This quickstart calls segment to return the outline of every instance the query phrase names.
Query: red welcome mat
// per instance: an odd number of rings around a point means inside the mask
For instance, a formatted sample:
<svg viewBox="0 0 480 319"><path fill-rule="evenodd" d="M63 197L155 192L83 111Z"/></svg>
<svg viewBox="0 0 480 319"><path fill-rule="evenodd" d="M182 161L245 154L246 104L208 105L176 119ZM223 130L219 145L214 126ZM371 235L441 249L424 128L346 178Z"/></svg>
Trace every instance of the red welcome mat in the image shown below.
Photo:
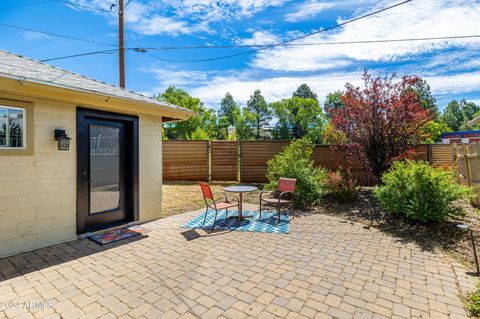
<svg viewBox="0 0 480 319"><path fill-rule="evenodd" d="M144 234L148 233L150 231L139 226L131 226L129 227L123 228L107 231L100 234L96 234L88 236L89 239L101 245L103 245L115 242L121 240Z"/></svg>

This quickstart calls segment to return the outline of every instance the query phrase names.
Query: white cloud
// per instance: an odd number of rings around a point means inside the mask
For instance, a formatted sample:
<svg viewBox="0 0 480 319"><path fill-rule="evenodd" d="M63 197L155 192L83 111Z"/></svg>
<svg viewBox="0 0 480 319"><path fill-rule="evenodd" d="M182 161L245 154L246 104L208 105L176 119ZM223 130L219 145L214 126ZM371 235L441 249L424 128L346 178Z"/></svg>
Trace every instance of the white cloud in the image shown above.
<svg viewBox="0 0 480 319"><path fill-rule="evenodd" d="M427 82L430 86L434 94L446 94L467 93L471 92L480 91L480 71L472 72L455 74L451 75L444 75L426 76L424 77Z"/></svg>
<svg viewBox="0 0 480 319"><path fill-rule="evenodd" d="M255 89L260 89L268 102L272 102L290 97L292 93L300 84L305 83L311 87L317 94L322 103L327 94L336 90L344 90L345 84L349 82L356 86L362 86L362 71L346 72L327 72L319 75L303 76L298 75L284 76L274 76L262 75L251 71L237 72L233 70L227 71L214 71L208 72L198 71L153 69L154 74L160 85L146 95L153 95L163 92L168 85L175 85L186 89L191 95L199 98L208 105L218 105L226 92L230 92L236 101L244 105ZM430 86L433 94L437 96L444 96L480 92L480 71L445 75L420 74ZM374 76L386 74L381 70L372 70ZM153 72L150 70L145 69L144 72Z"/></svg>
<svg viewBox="0 0 480 319"><path fill-rule="evenodd" d="M276 35L268 31L256 31L254 32L253 32L251 37L249 38L238 39L235 43L242 45L248 45L267 44L271 44L278 43L281 39Z"/></svg>
<svg viewBox="0 0 480 319"><path fill-rule="evenodd" d="M285 20L291 22L295 22L300 21L307 20L314 17L320 13L335 6L335 4L331 2L323 2L314 0L310 0L301 4L296 12L288 13L290 14L285 15Z"/></svg>
<svg viewBox="0 0 480 319"><path fill-rule="evenodd" d="M213 33L209 25L214 22L223 21L228 21L251 17L255 14L269 7L281 6L286 2L291 0L142 0L132 1L125 11L125 16L126 26L137 33L144 35L153 35L166 34L170 35L189 34L195 32L206 32ZM89 7L100 8L106 10L110 10L110 3L103 0L78 0L77 4ZM108 13L101 13L109 17L113 20L117 18ZM98 11L90 10L94 13L99 13ZM79 8L82 10L89 10L85 8ZM114 8L115 13L118 8Z"/></svg>
<svg viewBox="0 0 480 319"><path fill-rule="evenodd" d="M56 39L48 35L30 31L24 31L22 35L23 38L29 40L50 40L52 41Z"/></svg>
<svg viewBox="0 0 480 319"><path fill-rule="evenodd" d="M130 28L135 31L144 35L156 35L164 33L172 35L187 34L193 32L194 28L190 27L185 23L181 21L177 21L173 19L166 17L156 16L149 19L142 19L136 22L131 24Z"/></svg>
<svg viewBox="0 0 480 319"><path fill-rule="evenodd" d="M480 30L480 2L476 0L426 0L408 3L374 16L348 24L336 33L322 33L299 41L296 43L337 42L364 40L373 40L468 35L474 34L476 30ZM360 61L392 61L409 58L412 56L453 47L471 48L479 46L480 39L447 40L383 43L289 47L280 47L263 51L257 54L252 63L255 67L268 70L284 71L309 70L313 71L343 66ZM387 6L392 3L385 1L367 12Z"/></svg>

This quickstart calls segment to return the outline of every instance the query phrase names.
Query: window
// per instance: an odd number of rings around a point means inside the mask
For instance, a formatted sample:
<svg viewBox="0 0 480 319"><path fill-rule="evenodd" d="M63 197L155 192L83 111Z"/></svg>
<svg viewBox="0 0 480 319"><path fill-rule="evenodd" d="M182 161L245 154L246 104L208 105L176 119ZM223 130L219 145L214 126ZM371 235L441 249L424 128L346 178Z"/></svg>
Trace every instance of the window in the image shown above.
<svg viewBox="0 0 480 319"><path fill-rule="evenodd" d="M13 107L0 105L0 149L26 149L27 144L26 137L26 109L22 108Z"/></svg>

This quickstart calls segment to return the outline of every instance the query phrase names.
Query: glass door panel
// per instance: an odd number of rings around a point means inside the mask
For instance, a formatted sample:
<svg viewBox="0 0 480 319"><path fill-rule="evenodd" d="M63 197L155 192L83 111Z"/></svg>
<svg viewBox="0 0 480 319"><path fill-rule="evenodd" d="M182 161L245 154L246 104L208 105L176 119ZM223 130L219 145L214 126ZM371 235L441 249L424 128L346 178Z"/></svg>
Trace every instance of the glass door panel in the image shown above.
<svg viewBox="0 0 480 319"><path fill-rule="evenodd" d="M89 125L90 137L90 214L96 214L121 208L120 207L120 148L120 128L116 127L99 125Z"/></svg>

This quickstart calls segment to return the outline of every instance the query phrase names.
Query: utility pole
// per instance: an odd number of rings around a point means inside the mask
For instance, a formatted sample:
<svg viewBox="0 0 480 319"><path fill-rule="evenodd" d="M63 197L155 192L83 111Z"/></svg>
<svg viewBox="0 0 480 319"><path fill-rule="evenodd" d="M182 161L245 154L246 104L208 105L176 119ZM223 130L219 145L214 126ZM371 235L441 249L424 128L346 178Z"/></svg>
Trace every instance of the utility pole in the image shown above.
<svg viewBox="0 0 480 319"><path fill-rule="evenodd" d="M119 85L121 88L125 88L125 58L124 35L124 0L119 0L119 6L118 10L119 20Z"/></svg>

